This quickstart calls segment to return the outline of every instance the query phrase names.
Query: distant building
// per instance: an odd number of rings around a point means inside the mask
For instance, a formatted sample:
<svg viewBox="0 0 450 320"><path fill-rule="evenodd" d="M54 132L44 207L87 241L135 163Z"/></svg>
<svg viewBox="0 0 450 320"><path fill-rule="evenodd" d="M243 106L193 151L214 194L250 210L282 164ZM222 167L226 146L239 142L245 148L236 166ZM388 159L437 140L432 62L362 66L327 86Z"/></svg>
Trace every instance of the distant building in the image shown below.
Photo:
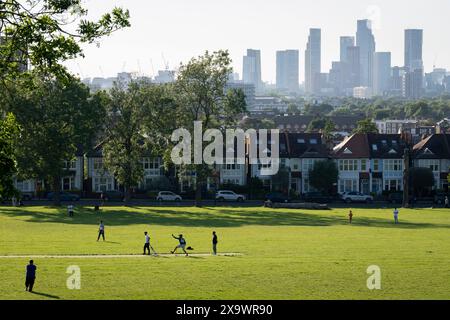
<svg viewBox="0 0 450 320"><path fill-rule="evenodd" d="M278 112L286 112L288 107L288 104L277 97L267 96L255 96L254 100L254 104L252 105L248 108L251 113L265 112L269 112L275 110Z"/></svg>
<svg viewBox="0 0 450 320"><path fill-rule="evenodd" d="M423 30L419 29L407 29L405 32L404 54L405 70L405 74L403 82L403 96L409 99L418 99L423 95L424 77L422 53L423 41Z"/></svg>
<svg viewBox="0 0 450 320"><path fill-rule="evenodd" d="M366 87L372 87L372 71L373 55L375 51L375 41L374 37L372 33L371 24L371 20L358 20L357 23L356 44L360 49L360 78L361 86Z"/></svg>
<svg viewBox="0 0 450 320"><path fill-rule="evenodd" d="M321 63L321 29L316 29L312 28L309 35L308 39L307 48L305 51L305 89L306 93L312 95L320 93L320 85Z"/></svg>
<svg viewBox="0 0 450 320"><path fill-rule="evenodd" d="M290 93L294 93L298 92L299 88L299 50L286 50L284 51L277 51L276 56L276 86L278 90Z"/></svg>
<svg viewBox="0 0 450 320"><path fill-rule="evenodd" d="M154 78L154 82L157 83L163 84L164 83L170 83L175 81L175 71L171 70L159 70L157 75Z"/></svg>
<svg viewBox="0 0 450 320"><path fill-rule="evenodd" d="M243 79L244 83L251 84L255 85L255 89L258 93L262 91L261 64L261 54L260 50L247 49L247 54L243 58Z"/></svg>
<svg viewBox="0 0 450 320"><path fill-rule="evenodd" d="M375 120L375 124L380 134L397 134L402 132L403 130L408 129L417 128L418 126L418 121L416 120Z"/></svg>
<svg viewBox="0 0 450 320"><path fill-rule="evenodd" d="M255 103L255 86L252 84L248 84L241 81L232 81L234 82L228 81L225 87L226 90L233 89L238 89L242 90L245 96L246 104L249 109L253 107Z"/></svg>
<svg viewBox="0 0 450 320"><path fill-rule="evenodd" d="M391 78L391 52L375 52L373 60L373 94L377 96L381 96L385 95L390 90Z"/></svg>
<svg viewBox="0 0 450 320"><path fill-rule="evenodd" d="M373 96L372 89L369 87L365 87L359 86L361 87L354 87L353 90L353 97L359 99L369 99Z"/></svg>
<svg viewBox="0 0 450 320"><path fill-rule="evenodd" d="M340 39L340 62L348 62L348 48L351 47L355 46L355 37L351 36L341 36Z"/></svg>

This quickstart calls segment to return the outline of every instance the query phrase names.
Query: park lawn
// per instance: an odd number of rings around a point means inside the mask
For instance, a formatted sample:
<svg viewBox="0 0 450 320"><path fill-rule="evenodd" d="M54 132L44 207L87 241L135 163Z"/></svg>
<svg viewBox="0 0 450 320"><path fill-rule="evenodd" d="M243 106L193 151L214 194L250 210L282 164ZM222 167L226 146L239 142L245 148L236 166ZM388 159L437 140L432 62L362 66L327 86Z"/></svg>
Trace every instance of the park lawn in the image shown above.
<svg viewBox="0 0 450 320"><path fill-rule="evenodd" d="M0 255L24 255L32 258L37 255L141 254L144 240L144 230L150 233L152 245L159 253L168 253L177 243L170 235L183 233L195 253L210 253L211 231L216 230L219 237L219 251L241 253L241 256L200 256L192 257L176 256L113 258L34 258L38 268L34 295L24 291L24 273L28 258L0 258L0 299L279 299L450 299L450 209L400 209L400 225L393 225L392 209L353 209L354 223L350 226L346 220L348 209L315 211L284 209L217 207L198 208L174 207L104 207L100 213L88 208L77 208L74 218L67 217L66 210L47 207L26 207L22 208L0 207ZM81 290L70 290L66 288L67 268L72 264L81 268ZM381 268L381 290L369 290L365 284L369 275L365 272L371 264ZM107 242L96 242L98 224L101 219L105 221Z"/></svg>

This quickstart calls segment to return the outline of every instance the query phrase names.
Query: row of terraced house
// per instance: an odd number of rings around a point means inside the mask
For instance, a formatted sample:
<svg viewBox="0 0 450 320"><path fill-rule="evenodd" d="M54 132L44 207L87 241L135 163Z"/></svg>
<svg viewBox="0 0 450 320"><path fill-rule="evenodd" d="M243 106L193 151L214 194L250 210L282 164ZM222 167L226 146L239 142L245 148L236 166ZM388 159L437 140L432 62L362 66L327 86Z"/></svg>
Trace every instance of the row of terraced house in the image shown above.
<svg viewBox="0 0 450 320"><path fill-rule="evenodd" d="M336 188L339 193L354 191L368 193L380 194L384 191L401 191L403 187L403 157L405 148L411 149L412 165L416 167L426 167L432 169L435 179L434 189L448 190L448 177L450 165L450 134L432 134L413 145L407 135L395 134L355 134L345 138L340 144L332 145L319 133L292 133L282 132L280 136L279 148L280 152L280 165L289 170L289 181L291 190L300 194L315 190L309 184L309 172L313 167L315 162L330 159L336 162L339 172L339 176ZM111 190L120 190L120 187L113 175L106 170L104 166L101 145L86 153L78 152L75 158L65 163L68 175L61 179L62 191L78 191L84 194L93 194ZM224 184L245 186L250 178L260 178L265 186L271 187L272 177L261 175L261 164L226 164L218 166L215 176L208 179L207 188L212 189ZM195 173L187 174L181 178L176 178L176 167L168 172L163 168L162 157L142 157L144 173L143 179L137 188L141 190L149 189L153 182L163 178L176 183L178 191L183 192L194 185ZM23 193L34 194L43 189L42 183L34 180L16 181L16 187Z"/></svg>

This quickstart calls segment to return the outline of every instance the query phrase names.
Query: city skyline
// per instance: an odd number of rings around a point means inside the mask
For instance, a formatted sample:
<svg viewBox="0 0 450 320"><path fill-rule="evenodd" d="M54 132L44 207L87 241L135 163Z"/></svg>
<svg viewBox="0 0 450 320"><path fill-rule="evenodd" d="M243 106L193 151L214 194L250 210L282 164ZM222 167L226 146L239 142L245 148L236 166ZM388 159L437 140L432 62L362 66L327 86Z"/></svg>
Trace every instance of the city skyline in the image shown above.
<svg viewBox="0 0 450 320"><path fill-rule="evenodd" d="M176 68L180 62L187 62L190 58L201 54L206 50L229 49L235 71L242 77L242 59L248 48L261 49L261 77L264 82L276 83L276 51L289 49L300 50L300 82L304 81L304 53L310 28L322 28L322 72L328 72L333 62L340 60L340 36L356 36L356 20L373 19L373 33L377 44L376 51L392 53L392 66L402 66L404 62L404 29L424 29L423 59L425 71L430 72L434 66L450 69L450 43L441 41L439 35L444 31L450 29L450 22L444 18L450 7L450 2L438 0L432 5L425 5L417 1L397 1L393 3L384 0L372 1L362 1L348 0L345 7L331 1L324 0L302 3L286 0L276 3L269 1L262 3L251 0L224 4L212 3L202 0L186 3L176 0L155 4L146 4L133 0L115 0L98 9L98 1L87 1L87 6L92 17L96 17L105 10L116 5L130 9L132 27L119 32L100 42L100 46L92 45L85 46L86 58L70 61L66 63L70 70L82 77L105 76L113 76L120 71L135 71L148 75L154 76L168 64L170 68ZM174 21L182 21L183 28L175 28ZM145 42L142 37L142 30L149 30L146 34ZM399 15L400 9L408 14ZM206 24L209 28L201 28Z"/></svg>

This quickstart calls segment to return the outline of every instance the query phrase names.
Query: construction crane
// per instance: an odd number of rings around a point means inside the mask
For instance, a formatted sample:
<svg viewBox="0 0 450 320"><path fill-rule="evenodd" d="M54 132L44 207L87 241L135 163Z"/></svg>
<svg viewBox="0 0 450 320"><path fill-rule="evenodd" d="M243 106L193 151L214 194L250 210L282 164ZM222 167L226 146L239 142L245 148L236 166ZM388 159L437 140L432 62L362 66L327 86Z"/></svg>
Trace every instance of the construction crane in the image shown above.
<svg viewBox="0 0 450 320"><path fill-rule="evenodd" d="M165 58L164 53L160 54L162 55L162 57L166 72L168 69L169 71L169 64L167 60Z"/></svg>

